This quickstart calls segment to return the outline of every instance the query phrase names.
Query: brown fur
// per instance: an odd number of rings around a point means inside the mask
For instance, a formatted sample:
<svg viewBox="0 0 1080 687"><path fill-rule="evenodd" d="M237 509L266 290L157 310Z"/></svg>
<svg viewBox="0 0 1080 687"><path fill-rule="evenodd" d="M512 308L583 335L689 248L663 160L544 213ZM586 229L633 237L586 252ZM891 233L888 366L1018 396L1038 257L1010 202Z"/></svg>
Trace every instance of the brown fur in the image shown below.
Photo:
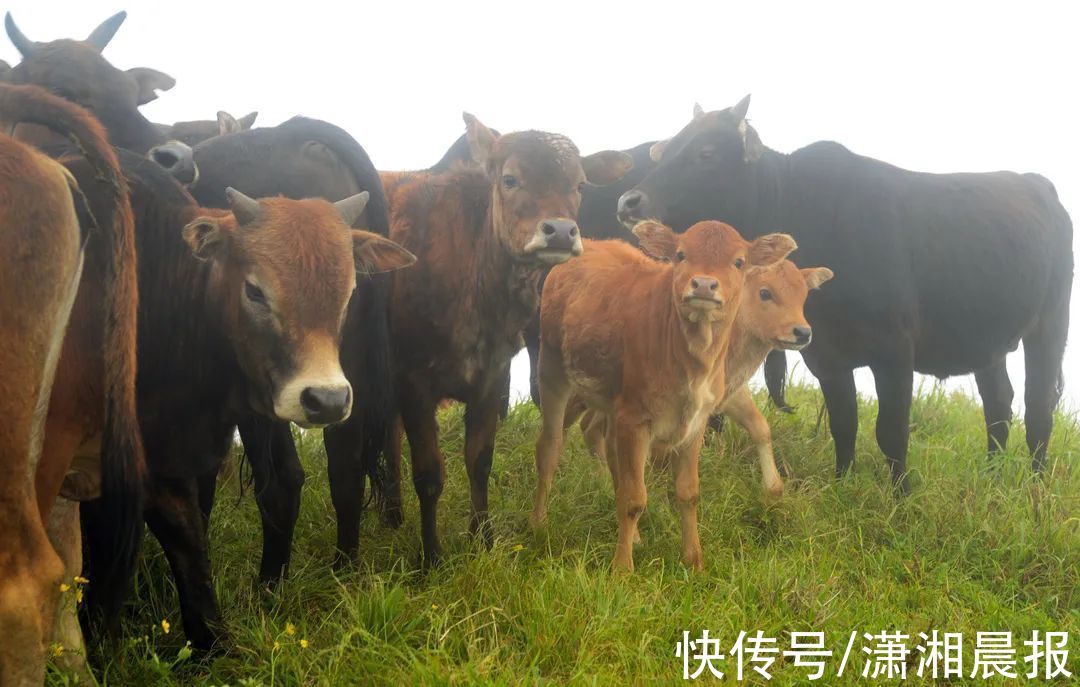
<svg viewBox="0 0 1080 687"><path fill-rule="evenodd" d="M507 392L510 360L522 347L521 333L539 304L539 278L548 263L532 250L545 220L574 221L580 201L580 190L588 178L618 177L629 166L625 156L582 159L568 138L540 132L520 132L499 137L474 118L466 114L467 136L476 166L458 165L443 173L388 173L382 175L391 209L391 237L418 256L418 267L393 275L390 321L403 426L410 440L414 484L421 502L424 561L435 563L441 552L436 530L436 507L445 477L445 459L439 449L435 411L442 399L451 398L467 403L465 460L472 488L472 530L492 540L487 517L487 490L497 421ZM400 462L400 441L390 451L391 470Z"/></svg>
<svg viewBox="0 0 1080 687"><path fill-rule="evenodd" d="M770 351L777 348L795 350L803 348L792 339L794 328L810 328L803 313L803 306L810 289L818 287L833 276L827 268L798 269L792 262L785 260L771 266L753 268L748 271L725 362L725 380L716 411L728 416L749 433L757 449L762 475L764 495L769 502L778 499L783 491L783 483L774 461L769 426L754 403L747 383ZM606 458L606 417L589 409L581 416L580 424L589 446L599 457Z"/></svg>
<svg viewBox="0 0 1080 687"><path fill-rule="evenodd" d="M725 355L748 267L775 263L795 247L789 236L771 234L749 244L730 226L717 222L701 222L679 236L663 225L647 222L634 229L645 250L674 262L660 263L619 241L590 242L582 259L554 268L546 280L541 316L540 383L544 425L537 447L538 486L532 519L536 526L546 521L546 499L561 448L566 405L577 394L587 406L613 418L611 436L616 450L609 453L609 465L617 478L618 543L614 563L620 569L633 570L631 546L636 534L636 523L645 506L644 460L650 451L672 455L676 492L682 519L684 562L697 569L703 565L696 527L697 463L706 421L725 385Z"/></svg>
<svg viewBox="0 0 1080 687"><path fill-rule="evenodd" d="M8 283L0 292L5 294L3 331L10 347L3 351L3 399L17 406L4 416L0 454L5 458L2 501L4 529L15 534L5 538L0 565L4 591L0 604L0 623L6 639L0 653L0 682L7 685L40 682L44 644L51 630L62 571L55 553L44 539L43 523L48 513L73 454L48 450L53 433L71 432L56 424L50 397L61 405L65 394L49 395L54 383L66 391L85 370L71 362L69 338L63 336L75 298L81 266L80 231L72 195L74 182L61 166L5 137L2 207L7 236L4 254L12 261L0 269ZM136 302L131 216L117 162L100 125L81 109L35 88L0 85L0 116L10 122L28 122L44 126L74 141L93 165L108 201L97 217L98 240L109 257L102 283L104 317L95 321L72 317L71 339L87 337L100 344L82 362L102 355L100 393L88 396L84 413L99 418L107 451L103 469L106 486L140 508L143 460L134 403L134 319ZM136 522L117 522L116 553L119 565L133 562Z"/></svg>

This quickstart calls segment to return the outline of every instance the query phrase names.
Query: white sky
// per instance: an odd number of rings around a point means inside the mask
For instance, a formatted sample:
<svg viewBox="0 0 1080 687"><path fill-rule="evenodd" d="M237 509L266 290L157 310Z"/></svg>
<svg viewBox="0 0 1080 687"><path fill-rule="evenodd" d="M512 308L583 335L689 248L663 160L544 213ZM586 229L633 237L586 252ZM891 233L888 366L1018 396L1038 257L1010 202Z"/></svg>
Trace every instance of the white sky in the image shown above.
<svg viewBox="0 0 1080 687"><path fill-rule="evenodd" d="M270 3L183 1L177 3L11 0L6 5L30 39L83 38L104 18L123 8L130 16L104 54L117 67L151 66L175 76L178 85L142 110L155 122L212 118L219 108L239 115L258 109L260 126L274 125L297 113L324 119L346 128L362 143L380 170L428 167L463 130L462 109L501 131L535 128L569 134L585 153L671 136L689 120L693 102L718 110L753 92L750 117L766 145L786 152L820 139L835 139L857 152L909 168L930 172L998 170L1035 171L1050 177L1075 221L1080 223L1080 77L1080 4L1072 2L739 3L705 2L397 2L355 3L308 1L277 9ZM1068 404L1080 409L1080 296L1074 292L1071 342L1065 358ZM1013 354L1009 363L1018 399L1022 399L1022 358ZM19 57L6 38L0 38L0 57L15 65Z"/></svg>

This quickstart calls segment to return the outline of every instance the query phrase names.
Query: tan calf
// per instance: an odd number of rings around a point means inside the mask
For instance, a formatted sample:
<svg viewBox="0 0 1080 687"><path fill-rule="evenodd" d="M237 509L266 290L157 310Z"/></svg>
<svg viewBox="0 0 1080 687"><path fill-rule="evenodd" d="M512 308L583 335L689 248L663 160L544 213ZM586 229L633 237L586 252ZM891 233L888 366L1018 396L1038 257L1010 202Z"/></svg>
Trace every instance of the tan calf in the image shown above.
<svg viewBox="0 0 1080 687"><path fill-rule="evenodd" d="M775 264L795 247L787 235L771 234L747 243L731 226L717 222L700 222L681 235L656 222L643 222L634 229L645 251L671 262L660 262L619 241L590 242L581 258L553 268L545 284L541 310L541 345L539 367L543 427L537 446L538 483L532 519L535 526L545 522L547 496L561 451L566 405L573 395L580 398L586 406L612 418L610 465L615 476L619 532L614 561L616 569L633 570L632 544L647 498L644 480L644 461L650 452L670 454L681 521L683 562L696 569L703 567L697 528L698 461L706 420L715 407L725 383L724 359L748 267Z"/></svg>

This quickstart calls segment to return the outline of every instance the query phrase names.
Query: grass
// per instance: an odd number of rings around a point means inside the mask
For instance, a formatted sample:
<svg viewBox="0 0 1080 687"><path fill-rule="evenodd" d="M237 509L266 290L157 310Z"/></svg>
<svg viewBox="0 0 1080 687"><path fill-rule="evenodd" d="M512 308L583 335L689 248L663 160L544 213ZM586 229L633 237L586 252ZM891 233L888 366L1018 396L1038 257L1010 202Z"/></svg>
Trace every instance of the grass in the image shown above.
<svg viewBox="0 0 1080 687"><path fill-rule="evenodd" d="M786 650L791 631L824 631L834 655L820 684L864 684L859 643L842 679L835 676L850 632L964 632L966 673L970 673L975 631L1012 630L1021 674L1025 672L1023 642L1033 630L1071 632L1070 669L1080 676L1080 424L1075 417L1058 417L1046 480L1031 479L1021 425L1014 426L1007 454L987 462L981 409L966 397L932 390L914 401L910 458L915 488L909 498L895 499L888 488L887 468L873 438L874 403L863 403L855 469L846 480L833 480L833 452L816 389L796 387L788 392L799 411L790 417L768 409L777 455L789 466L788 491L779 505L763 507L753 448L737 428L710 438L702 461L701 532L707 571L691 574L679 563L678 522L664 472L649 473L650 503L642 521L636 573L626 578L609 572L616 531L611 481L573 431L553 490L548 529L534 534L527 523L534 482L533 449L540 416L530 404L517 406L499 431L490 495L496 540L491 552L475 545L468 535L468 487L462 459L463 413L455 406L441 417L449 474L439 519L449 559L433 573L417 573L419 532L416 496L406 489L406 524L398 531L385 530L369 511L362 532L363 566L344 575L331 573L335 528L320 437L314 432L300 438L307 475L290 579L273 593L255 586L261 539L256 506L235 475L222 482L210 529L216 588L232 638L227 652L211 658L187 657L175 593L166 563L156 543L147 543L122 653L108 660L104 682L114 685L168 685L645 684L682 682L682 663L673 652L683 630L720 636L726 650L741 630L762 630ZM772 667L772 685L806 684L806 671L782 659ZM913 657L906 684L931 684L916 676ZM747 684L766 682L748 670ZM733 682L734 663L720 666ZM64 677L53 672L49 682L63 685Z"/></svg>

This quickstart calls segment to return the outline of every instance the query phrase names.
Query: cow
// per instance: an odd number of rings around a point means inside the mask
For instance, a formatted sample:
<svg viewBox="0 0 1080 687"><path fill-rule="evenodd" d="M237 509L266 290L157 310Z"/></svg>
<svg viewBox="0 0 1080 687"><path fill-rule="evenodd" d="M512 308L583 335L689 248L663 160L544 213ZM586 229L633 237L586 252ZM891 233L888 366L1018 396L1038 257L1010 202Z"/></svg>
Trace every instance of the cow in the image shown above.
<svg viewBox="0 0 1080 687"><path fill-rule="evenodd" d="M259 113L253 112L238 118L225 111L218 111L215 120L200 120L177 122L171 125L157 124L159 130L167 140L180 142L191 148L204 141L217 136L230 134L251 129Z"/></svg>
<svg viewBox="0 0 1080 687"><path fill-rule="evenodd" d="M288 422L317 427L344 420L360 405L364 385L350 384L342 370L338 346L352 292L369 288L367 274L408 265L414 258L384 237L368 232L348 229L362 216L369 196L365 191L333 204L323 200L253 199L234 189L226 192L229 210L202 208L161 168L140 155L120 155L130 184L138 237L140 291L138 404L149 473L146 521L162 546L175 576L186 636L196 648L210 649L224 636L210 575L206 529L213 482L238 426L249 450L263 456L293 448ZM263 492L277 493L270 466L254 473L261 507L265 504ZM285 427L287 440L265 430L266 425ZM98 564L90 541L90 578ZM87 504L86 518L99 518L95 504ZM90 172L83 167L72 167L78 179Z"/></svg>
<svg viewBox="0 0 1080 687"><path fill-rule="evenodd" d="M914 371L941 377L973 373L983 400L989 453L1006 445L1013 394L1004 359L1023 340L1026 366L1025 421L1033 470L1043 470L1056 405L1062 389L1061 366L1066 339L1073 268L1072 224L1051 183L1040 175L1003 172L972 174L929 174L905 170L855 153L835 142L817 142L787 155L766 148L746 119L749 95L733 107L709 113L696 112L693 121L657 150L659 161L652 173L619 200L619 217L629 224L642 217L658 217L679 227L709 216L731 221L752 236L778 225L791 231L809 262L831 266L838 274L832 285L807 305L807 316L815 331L815 342L801 353L822 387L835 446L837 476L848 472L854 457L857 411L853 369L869 365L874 375L879 407L875 434L901 494L908 490L907 450Z"/></svg>
<svg viewBox="0 0 1080 687"><path fill-rule="evenodd" d="M748 382L771 350L800 350L810 343L813 331L803 315L804 304L811 291L817 289L833 277L832 271L825 267L799 269L791 260L783 260L773 265L748 269L725 360L724 387L717 396L721 399L715 411L732 419L749 434L757 452L766 502L775 502L782 495L784 484L775 464L769 425L753 401ZM607 420L594 411L588 410L581 415L580 424L590 449L599 457L606 460ZM566 423L573 420L568 408Z"/></svg>
<svg viewBox="0 0 1080 687"><path fill-rule="evenodd" d="M102 126L86 111L35 87L0 84L0 114L6 121L32 123L74 141L94 175L79 186L62 165L14 139L0 134L0 233L5 247L0 268L0 326L7 343L0 347L0 418L0 459L5 476L0 481L0 520L5 534L0 540L0 683L6 685L41 684L44 678L45 647L54 634L62 581L78 575L78 509L56 503L81 442L94 445L101 488L117 507L110 511L114 527L101 542L103 559L110 561L93 584L95 592L104 599L121 599L129 582L140 540L144 460L135 407L135 323L137 302L133 231L127 188ZM81 224L76 209L85 206L84 191L100 198L93 221ZM77 623L66 626L76 634L60 636L74 650L83 644Z"/></svg>
<svg viewBox="0 0 1080 687"><path fill-rule="evenodd" d="M698 460L708 418L722 397L725 384L725 361L747 271L750 267L772 265L796 248L787 234L769 234L747 243L731 225L713 221L697 223L680 236L660 223L644 221L633 230L645 251L671 262L659 262L622 241L589 241L581 258L553 268L547 278L541 308L540 391L543 424L536 446L537 486L531 520L535 528L547 522L547 497L562 448L566 403L575 395L597 412L612 418L610 431L614 450L607 454L613 476L617 474L616 497L619 534L613 565L618 570L633 571L632 545L647 498L644 480L644 462L650 452L671 456L676 496L682 523L682 561L689 567L700 570L704 565L697 530Z"/></svg>
<svg viewBox="0 0 1080 687"><path fill-rule="evenodd" d="M23 58L7 75L7 80L17 84L34 84L86 108L104 125L112 145L146 155L150 148L166 141L162 132L139 112L138 107L156 99L158 90L170 90L176 81L164 72L142 67L122 71L110 64L101 54L126 18L126 12L118 12L94 29L84 41L64 39L44 43L32 41L19 29L10 13L5 15L5 26L10 39ZM18 137L37 143L48 142L48 138L42 139L39 132L17 132Z"/></svg>
<svg viewBox="0 0 1080 687"><path fill-rule="evenodd" d="M575 145L565 136L529 130L498 136L467 112L464 116L473 165L452 165L448 171L400 174L387 188L391 211L391 237L419 257L410 279L404 270L393 275L389 311L399 415L410 445L413 481L421 506L422 562L427 567L438 563L443 553L437 530L437 505L445 479L445 459L439 446L436 408L446 397L466 403L465 461L471 488L471 531L490 546L493 536L487 513L487 486L492 465L495 431L508 382L510 360L522 346L521 331L539 306L539 277L544 268L570 259L581 252L581 236L575 221L581 193L588 183L612 183L630 168L630 158L611 150L581 158ZM355 521L345 522L339 509L339 545L348 555L356 551ZM387 460L392 466L401 464L400 432ZM389 484L389 499L400 499Z"/></svg>

